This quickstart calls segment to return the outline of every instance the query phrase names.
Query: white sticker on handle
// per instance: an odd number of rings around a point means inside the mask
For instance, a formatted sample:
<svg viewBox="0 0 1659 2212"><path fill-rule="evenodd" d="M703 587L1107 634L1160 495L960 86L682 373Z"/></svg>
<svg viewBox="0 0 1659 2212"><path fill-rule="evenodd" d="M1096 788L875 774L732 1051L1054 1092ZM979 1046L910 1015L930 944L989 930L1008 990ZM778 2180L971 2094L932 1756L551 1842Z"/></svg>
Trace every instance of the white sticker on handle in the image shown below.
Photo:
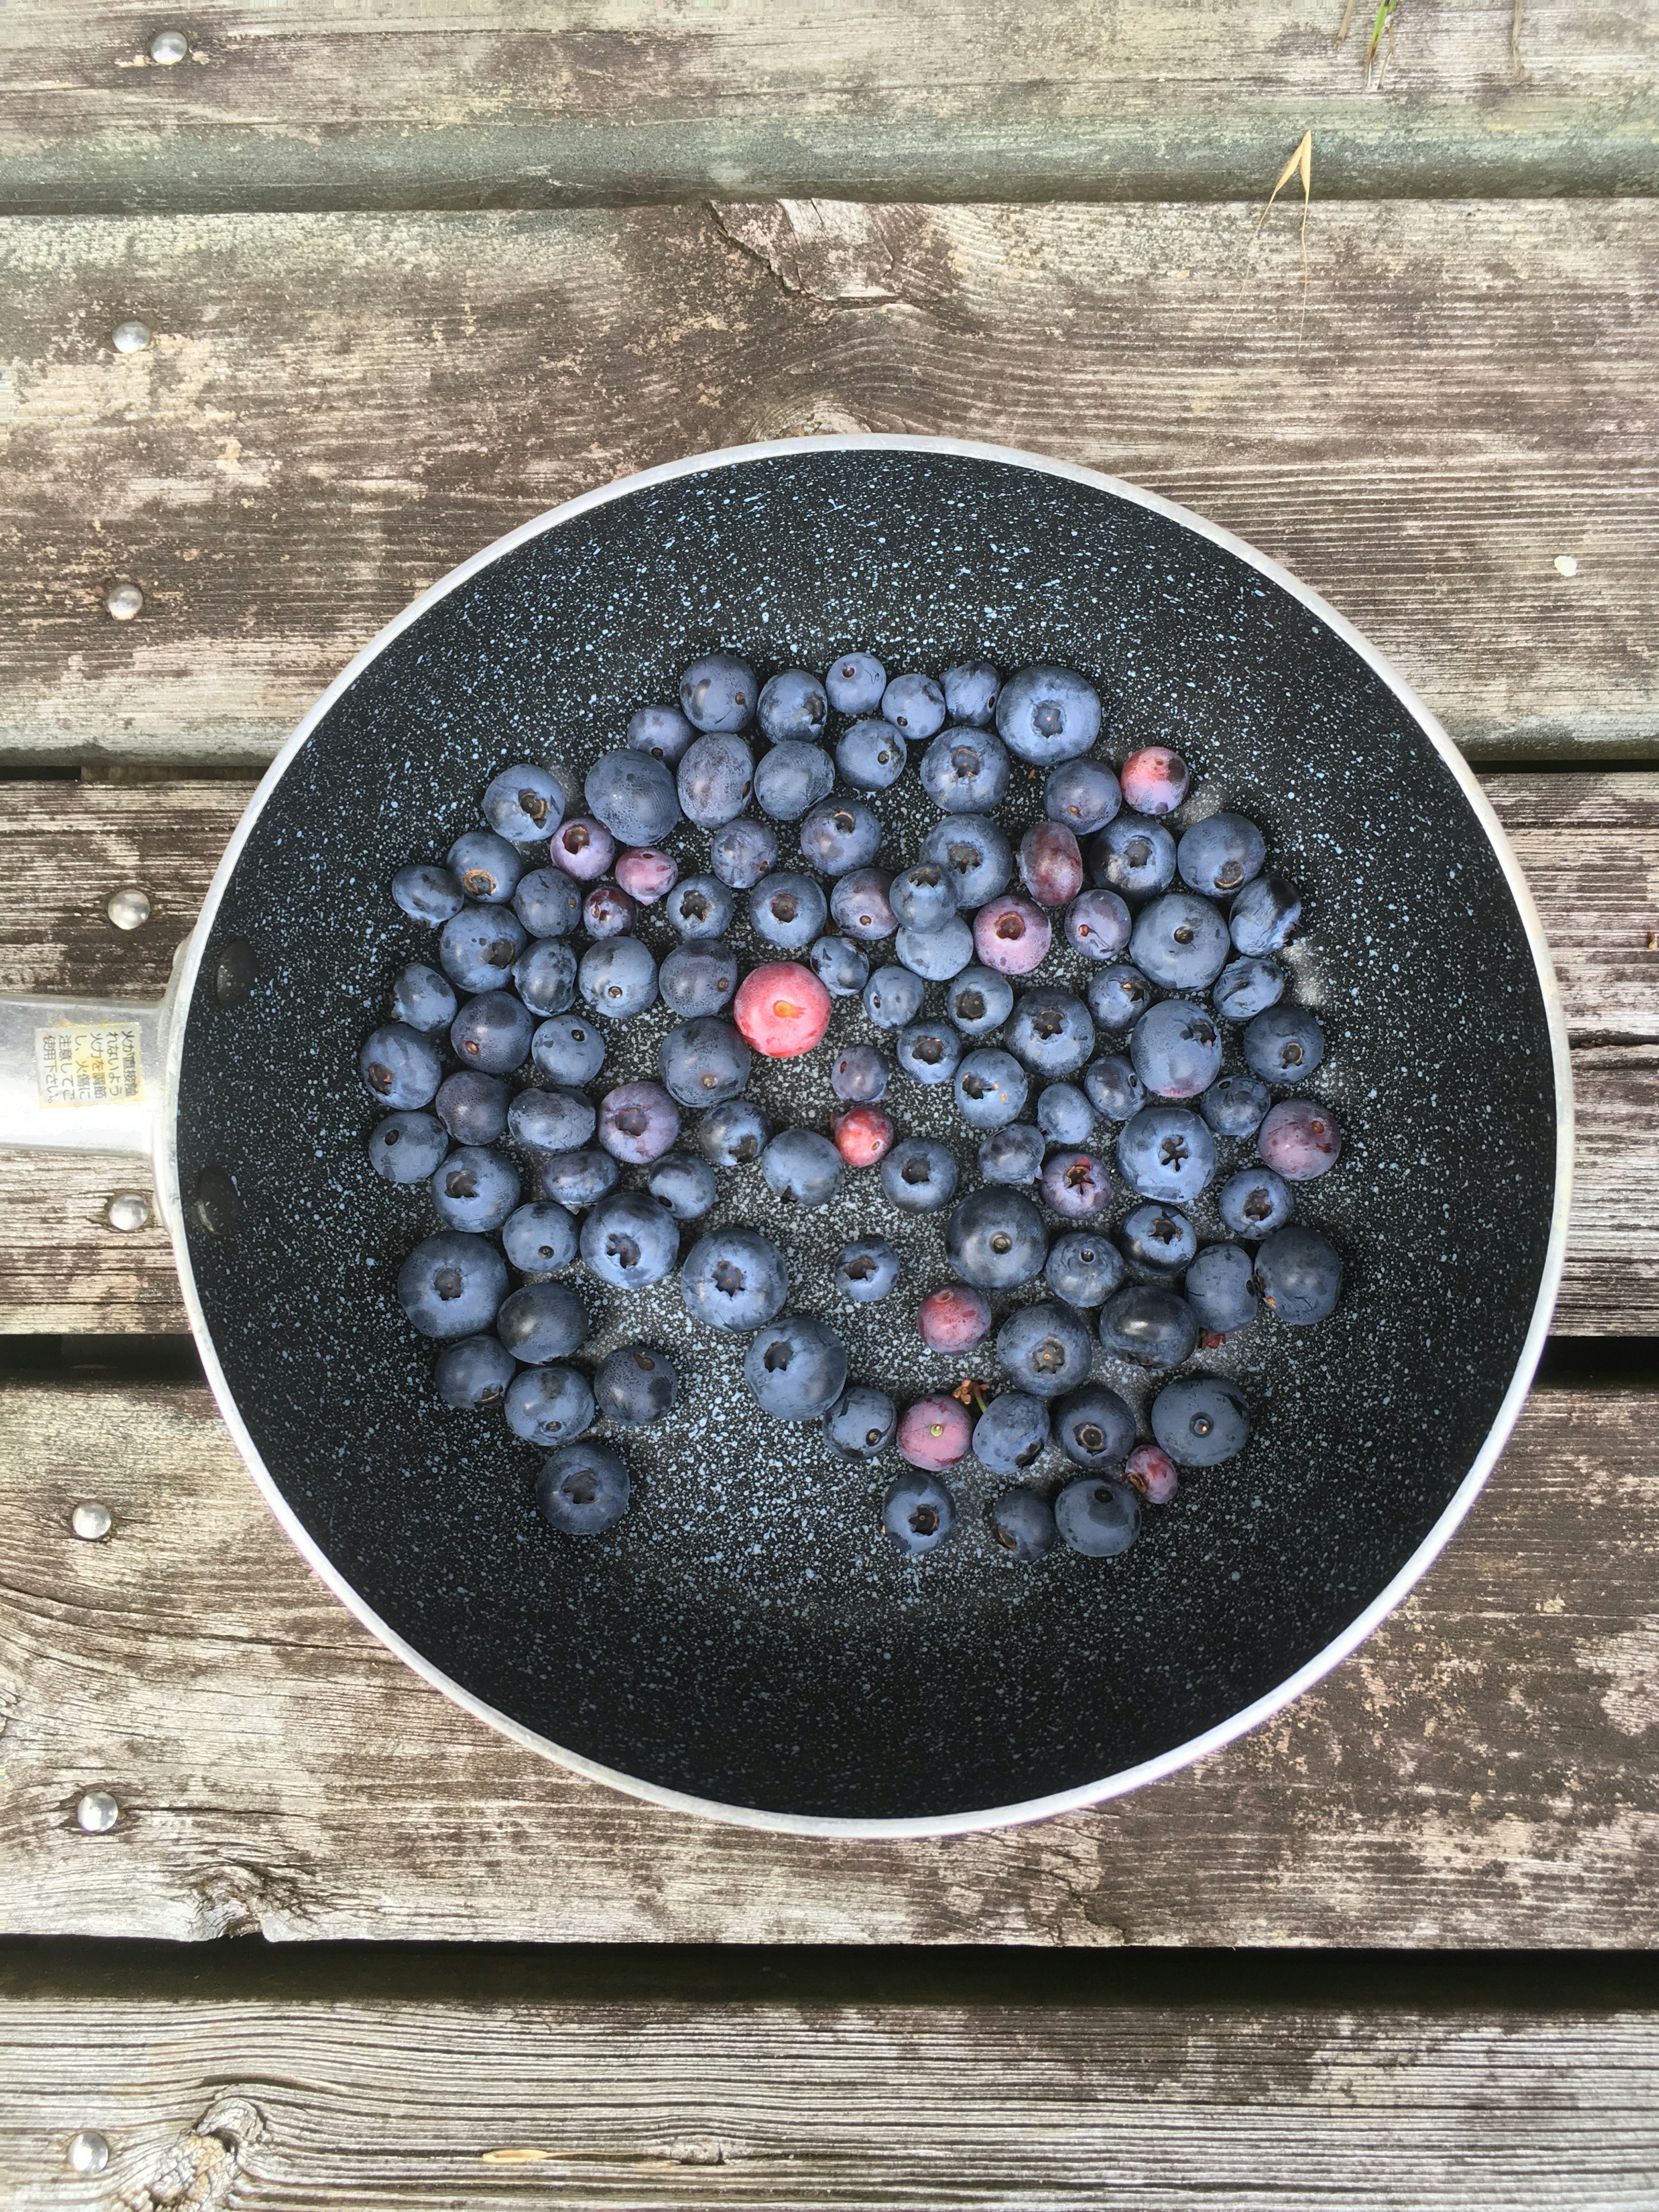
<svg viewBox="0 0 1659 2212"><path fill-rule="evenodd" d="M140 1025L137 1022L118 1022L94 1027L61 1026L35 1030L39 1104L44 1109L85 1107L139 1101L144 1097Z"/></svg>

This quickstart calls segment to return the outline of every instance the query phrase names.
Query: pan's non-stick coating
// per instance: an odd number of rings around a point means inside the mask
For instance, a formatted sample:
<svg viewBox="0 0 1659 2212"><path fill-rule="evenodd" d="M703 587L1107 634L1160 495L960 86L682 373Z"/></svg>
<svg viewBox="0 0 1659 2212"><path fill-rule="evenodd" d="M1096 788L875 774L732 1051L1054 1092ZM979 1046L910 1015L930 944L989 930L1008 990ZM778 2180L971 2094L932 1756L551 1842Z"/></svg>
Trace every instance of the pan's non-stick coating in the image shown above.
<svg viewBox="0 0 1659 2212"><path fill-rule="evenodd" d="M966 1814L1086 1786L1208 1730L1280 1682L1352 1623L1416 1548L1472 1464L1516 1369L1541 1278L1553 1195L1554 1112L1546 1009L1522 924L1482 828L1431 742L1383 682L1300 601L1201 535L1101 489L991 460L929 453L809 451L685 476L595 507L495 561L391 641L325 716L264 806L221 907L213 939L246 939L258 980L233 1006L214 998L211 949L189 1013L179 1119L181 1189L206 1191L188 1231L206 1323L253 1443L301 1523L368 1604L448 1678L545 1738L634 1778L731 1805L863 1820ZM849 1468L816 1434L759 1416L740 1381L741 1345L691 1326L671 1284L629 1297L587 1285L598 1351L639 1336L672 1349L689 1382L678 1415L623 1442L636 1477L634 1511L603 1540L561 1540L532 1511L537 1455L491 1418L445 1411L392 1293L399 1261L430 1225L424 1194L394 1191L369 1171L355 1055L398 964L430 947L386 890L403 862L445 852L496 769L527 754L582 773L693 655L724 645L769 668L867 647L894 670L975 658L1077 665L1109 702L1109 750L1169 741L1194 763L1198 810L1235 805L1263 824L1274 865L1305 887L1309 928L1292 987L1328 1026L1330 1055L1312 1085L1346 1129L1347 1157L1297 1205L1345 1253L1347 1293L1329 1324L1297 1333L1267 1321L1194 1364L1241 1378L1256 1431L1241 1458L1191 1477L1122 1559L1009 1564L986 1539L981 1514L1000 1484L964 1462L958 1536L922 1565L901 1565L877 1533L877 1504L897 1462ZM787 1229L795 1308L833 1315L859 1376L905 1399L988 1364L924 1355L913 1330L916 1295L945 1277L942 1217L890 1217L868 1176ZM906 1288L856 1313L834 1298L828 1263L848 1237L874 1226L906 1249ZM782 1121L827 1121L826 1047L810 1062L760 1067L754 1087ZM900 1125L950 1140L973 1188L973 1144L944 1095L899 1082ZM910 858L933 811L912 776L884 805L892 861ZM726 1178L720 1218L779 1224L752 1170ZM661 1011L611 1040L614 1069L651 1073ZM1096 1370L1146 1408L1149 1379L1097 1357ZM1041 812L1041 779L1018 781L1013 823ZM686 870L706 865L706 842L688 829L676 841ZM1038 1472L1051 1493L1067 1473L1056 1454ZM831 1036L857 1032L855 1001Z"/></svg>

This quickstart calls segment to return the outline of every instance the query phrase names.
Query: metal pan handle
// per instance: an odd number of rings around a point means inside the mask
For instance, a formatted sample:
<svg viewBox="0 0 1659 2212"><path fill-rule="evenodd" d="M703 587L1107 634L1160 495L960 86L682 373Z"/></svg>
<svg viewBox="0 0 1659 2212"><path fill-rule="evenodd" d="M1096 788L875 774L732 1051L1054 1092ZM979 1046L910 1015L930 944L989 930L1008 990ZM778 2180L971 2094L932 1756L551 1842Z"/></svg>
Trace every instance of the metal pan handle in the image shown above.
<svg viewBox="0 0 1659 2212"><path fill-rule="evenodd" d="M0 1147L94 1153L155 1160L167 1089L167 1054L179 967L176 957L173 981L159 1005L39 996L0 996Z"/></svg>

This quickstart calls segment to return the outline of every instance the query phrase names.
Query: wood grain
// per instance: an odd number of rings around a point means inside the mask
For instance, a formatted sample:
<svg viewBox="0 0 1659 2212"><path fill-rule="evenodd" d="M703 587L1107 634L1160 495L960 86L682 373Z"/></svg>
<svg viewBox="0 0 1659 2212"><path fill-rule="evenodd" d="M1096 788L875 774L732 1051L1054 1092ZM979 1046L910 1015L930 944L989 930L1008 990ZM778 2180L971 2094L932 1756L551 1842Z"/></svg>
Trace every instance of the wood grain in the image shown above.
<svg viewBox="0 0 1659 2212"><path fill-rule="evenodd" d="M0 2003L8 2093L0 2119L0 2174L13 2212L76 2205L392 2208L464 2205L479 2212L554 2198L568 2208L878 2208L1168 2206L1175 2212L1263 2201L1291 2212L1329 2206L1421 2212L1540 2212L1650 2204L1659 2150L1659 2010L1635 2006L1545 2012L1497 2007L1123 2002L1104 1990L1098 2002L1038 2007L572 2002L539 1991L495 2006L342 1996L319 2002L21 1996ZM63 2165L70 2136L94 2122L112 2145L109 2167L78 2186Z"/></svg>
<svg viewBox="0 0 1659 2212"><path fill-rule="evenodd" d="M1382 78L1365 69L1366 18L1339 49L1337 0L1264 0L1194 9L1174 0L1073 0L1034 11L1000 0L732 0L717 9L599 0L583 5L302 5L273 11L237 0L199 0L190 14L191 62L171 69L149 65L152 20L112 0L62 0L49 11L11 11L5 21L9 89L0 100L5 212L496 205L684 199L711 191L926 198L1261 198L1305 129L1316 131L1318 189L1339 194L1652 191L1658 175L1648 113L1656 50L1650 15L1571 0L1481 0L1401 16Z"/></svg>
<svg viewBox="0 0 1659 2212"><path fill-rule="evenodd" d="M33 221L0 234L7 366L0 388L0 763L264 762L337 670L423 586L510 526L632 468L732 442L818 428L956 434L1071 457L1152 488L1231 527L1325 592L1399 665L1471 754L1500 761L1588 751L1625 759L1659 750L1659 513L1653 455L1659 374L1659 206L1627 200L1316 204L1305 283L1290 219L1252 246L1253 206L860 206L819 201L551 214ZM149 595L137 622L111 622L103 594L130 578ZM118 356L108 333L137 313L157 333L149 350Z"/></svg>
<svg viewBox="0 0 1659 2212"><path fill-rule="evenodd" d="M419 1683L312 1579L267 1514L201 1389L103 1386L0 1391L0 1632L6 1791L0 1803L0 1929L195 1939L256 1929L277 1941L354 1938L1081 1945L1648 1946L1659 1939L1659 1632L1650 1580L1659 1508L1650 1476L1652 1399L1632 1393L1537 1392L1480 1503L1414 1596L1352 1659L1284 1717L1195 1769L1095 1813L985 1837L900 1844L775 1838L653 1811L516 1748ZM122 1815L107 1835L81 1834L73 1808L89 1789L111 1791ZM88 1496L111 1507L115 1534L96 1545L73 1539L69 1512Z"/></svg>

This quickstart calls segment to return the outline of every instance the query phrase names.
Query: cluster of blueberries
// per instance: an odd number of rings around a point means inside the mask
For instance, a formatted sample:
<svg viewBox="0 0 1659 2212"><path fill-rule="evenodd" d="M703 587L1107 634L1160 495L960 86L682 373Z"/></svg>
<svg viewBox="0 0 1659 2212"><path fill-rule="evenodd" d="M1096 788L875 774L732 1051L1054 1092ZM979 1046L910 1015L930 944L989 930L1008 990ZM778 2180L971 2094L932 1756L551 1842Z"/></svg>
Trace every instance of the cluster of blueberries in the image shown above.
<svg viewBox="0 0 1659 2212"><path fill-rule="evenodd" d="M718 653L684 672L678 704L644 707L586 777L582 816L547 768L510 766L484 792L482 826L393 879L398 906L436 933L436 963L405 967L359 1058L363 1083L387 1111L368 1140L371 1164L393 1183L427 1182L441 1224L404 1263L397 1293L412 1326L441 1344L435 1386L452 1407L500 1407L514 1435L549 1449L537 1498L556 1528L595 1534L627 1510L630 1477L618 1454L588 1434L598 1415L623 1428L653 1422L678 1403L681 1382L666 1353L640 1343L613 1351L590 1380L568 1362L588 1334L582 1302L559 1274L578 1259L601 1284L637 1290L673 1274L693 1318L749 1338L744 1371L758 1405L779 1420L822 1420L830 1445L855 1460L896 1449L908 1468L886 1493L882 1525L907 1555L935 1549L956 1520L945 1472L969 1455L1014 1483L989 1510L993 1538L1015 1559L1039 1559L1055 1543L1106 1557L1134 1541L1142 1504L1174 1496L1178 1470L1231 1458L1250 1434L1247 1405L1230 1380L1205 1373L1169 1380L1151 1404L1149 1444L1123 1398L1089 1379L1094 1346L1160 1372L1252 1323L1261 1305L1297 1328L1325 1320L1339 1300L1342 1263L1327 1238L1293 1219L1292 1186L1327 1172L1343 1143L1328 1106L1293 1093L1324 1058L1321 1024L1286 994L1280 952L1300 927L1300 894L1271 870L1257 825L1224 811L1175 830L1190 775L1178 754L1151 745L1115 769L1095 754L1102 706L1081 676L1047 665L1002 679L988 663L894 677L862 653L818 676L789 668L761 684L743 659ZM787 1315L789 1272L777 1243L750 1227L702 1234L681 1260L679 1228L711 1211L720 1167L755 1160L780 1202L811 1209L834 1196L848 1169L875 1169L893 1206L918 1214L951 1206L945 1243L957 1279L922 1301L918 1328L931 1350L969 1353L993 1332L992 1296L1040 1283L1047 1296L1013 1307L994 1340L1013 1388L990 1400L976 1382L908 1407L854 1382L838 1334L819 1318ZM773 1128L745 1091L754 1054L793 1059L822 1042L835 1000L854 998L890 1045L850 1043L833 1057L831 1131ZM981 1188L957 1200L957 1158L933 1139L900 1135L883 1103L896 1067L921 1086L947 1085L976 1146ZM861 793L892 787L921 743L920 781L940 811L915 862L891 875L877 866L883 830ZM592 1101L607 1029L661 1000L678 1019L659 1047L659 1081L621 1082ZM885 1297L902 1273L890 1243L866 1237L841 1252L836 1285L855 1304ZM1216 1178L1218 1138L1254 1140L1256 1161L1224 1180L1216 1202L1229 1239L1200 1245L1185 1208ZM1044 773L1045 815L1013 847L995 818L1018 763ZM1018 1480L1054 1443L1081 1472L1052 1501ZM1111 1169L1090 1142L1097 1120L1115 1126L1117 1170L1139 1203L1110 1228ZM687 820L709 835L709 872L684 878L663 842ZM1036 980L1057 939L1090 964L1085 995ZM747 969L725 940L742 898L754 936L779 956ZM660 905L679 942L659 963L635 929L641 908ZM1223 1024L1238 1028L1246 1073L1223 1074ZM780 867L776 823L796 823L801 867ZM533 1160L539 1193L527 1200L504 1137ZM929 984L943 986L943 1018L923 1012Z"/></svg>

